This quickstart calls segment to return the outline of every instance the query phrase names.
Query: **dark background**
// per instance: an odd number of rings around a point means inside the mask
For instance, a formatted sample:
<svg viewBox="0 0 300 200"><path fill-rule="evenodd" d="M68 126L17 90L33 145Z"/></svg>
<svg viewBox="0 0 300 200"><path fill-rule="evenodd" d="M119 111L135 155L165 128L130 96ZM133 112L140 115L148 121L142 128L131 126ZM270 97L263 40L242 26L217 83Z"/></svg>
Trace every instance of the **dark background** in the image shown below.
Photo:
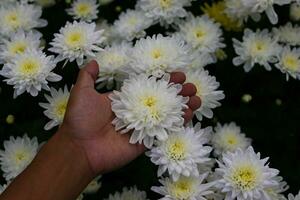
<svg viewBox="0 0 300 200"><path fill-rule="evenodd" d="M234 121L242 127L242 131L249 137L253 139L253 145L257 152L261 152L264 157L270 157L271 167L279 169L281 174L290 186L289 192L296 193L300 188L300 129L299 125L300 113L300 82L291 78L287 83L284 75L278 70L274 68L270 73L262 67L257 65L250 73L245 73L242 67L236 67L232 65L232 58L235 56L230 38L235 37L241 40L243 33L224 32L227 46L225 50L228 55L228 59L206 67L212 75L216 76L221 85L221 89L225 91L226 97L220 108L214 110L215 118L211 120L204 119L203 126L214 125L218 122L227 123ZM1 76L0 111L0 146L3 150L3 141L12 136L21 136L26 132L30 137L37 136L40 142L49 139L56 129L48 132L43 130L45 123L49 121L43 114L43 109L38 106L38 102L45 102L43 91L35 99L26 93L13 100L13 87L5 85ZM84 197L87 199L101 199L125 186L137 185L139 189L147 191L149 199L158 199L157 195L150 191L151 186L159 184L156 175L156 168L144 155L126 167L112 173L104 175L102 179L102 187L97 194ZM40 29L48 43L53 39L53 33L57 32L65 24L66 20L71 20L63 10L67 7L65 3L61 2L55 6L44 10L43 18L47 19L49 24L46 28ZM100 7L99 17L104 18L111 22L119 16L118 6L123 12L127 8L134 8L135 0L118 0L108 5ZM78 72L77 66L72 63L63 68L58 66L55 71L63 76L64 80L56 84L50 84L56 88L63 87L65 83L70 87L74 82ZM265 16L260 22L256 23L250 20L246 25L252 29L273 28ZM280 24L285 24L289 19L289 10L287 5L286 7L276 7L280 20ZM201 2L213 2L199 0L194 2L192 7L187 9L198 15L202 13L200 9ZM6 116L12 113L16 118L14 124L10 125L6 124ZM147 31L150 35L161 32L163 29L158 26L154 26ZM245 103L241 99L244 94L250 94L253 98L251 102ZM275 104L279 99L282 103L281 105ZM2 183L6 182L1 178Z"/></svg>

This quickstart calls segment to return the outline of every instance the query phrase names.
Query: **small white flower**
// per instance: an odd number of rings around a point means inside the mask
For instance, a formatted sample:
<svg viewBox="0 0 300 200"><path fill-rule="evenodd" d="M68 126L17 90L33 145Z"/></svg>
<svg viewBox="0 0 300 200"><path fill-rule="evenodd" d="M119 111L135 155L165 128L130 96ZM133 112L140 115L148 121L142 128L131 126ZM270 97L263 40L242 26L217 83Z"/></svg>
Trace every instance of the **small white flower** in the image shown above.
<svg viewBox="0 0 300 200"><path fill-rule="evenodd" d="M96 0L76 0L72 3L71 8L67 9L67 13L72 16L76 21L77 19L90 22L91 21L98 18L97 16L98 12L98 9L99 5Z"/></svg>
<svg viewBox="0 0 300 200"><path fill-rule="evenodd" d="M132 48L131 44L124 42L123 42L119 44L114 43L110 46L108 46L104 49L105 50L100 52L96 55L96 59L100 67L99 77L96 82L101 84L97 87L101 89L104 85L108 89L112 89L115 83L119 86L120 86L122 82L126 77L127 74L124 72L124 68L129 66L130 59L128 55L130 55Z"/></svg>
<svg viewBox="0 0 300 200"><path fill-rule="evenodd" d="M100 188L101 186L101 182L99 181L101 177L101 175L100 175L97 177L89 183L87 187L84 189L83 193L86 194L93 194L97 192Z"/></svg>
<svg viewBox="0 0 300 200"><path fill-rule="evenodd" d="M166 72L172 72L176 70L184 69L187 65L191 63L190 47L185 44L183 40L176 36L169 37L165 37L159 34L160 35L154 35L152 38L150 37L140 39L135 45L131 57L132 60L131 65L131 69L128 71L132 71L137 74L144 73L158 77L162 76Z"/></svg>
<svg viewBox="0 0 300 200"><path fill-rule="evenodd" d="M246 29L243 37L243 41L241 42L233 38L233 44L235 51L239 55L233 59L233 64L236 66L243 65L245 71L248 72L253 68L256 63L265 67L265 69L269 71L272 69L269 63L275 63L277 60L277 56L280 51L280 47L278 44L276 39L269 33L267 29L261 30L263 31L258 30L254 32L249 29Z"/></svg>
<svg viewBox="0 0 300 200"><path fill-rule="evenodd" d="M290 6L290 18L295 21L299 21L300 19L300 4L298 3L292 3Z"/></svg>
<svg viewBox="0 0 300 200"><path fill-rule="evenodd" d="M103 30L95 31L96 27L96 23L92 23L80 22L75 21L72 23L68 22L65 26L60 29L60 32L55 34L55 37L51 43L52 47L48 50L58 54L57 60L60 61L67 59L72 63L75 59L79 67L82 65L85 57L89 56L95 58L95 53L104 50L99 47L105 39L103 36Z"/></svg>
<svg viewBox="0 0 300 200"><path fill-rule="evenodd" d="M189 6L190 5L192 0L139 0L137 6L139 8L144 12L147 17L151 18L156 21L158 21L163 25L167 25L171 24L175 21L186 16L187 16L187 12L184 8L185 6Z"/></svg>
<svg viewBox="0 0 300 200"><path fill-rule="evenodd" d="M12 34L11 37L7 39L3 39L2 43L0 46L0 63L3 63L10 62L17 56L21 54L24 54L26 50L31 49L38 49L41 43L41 35L40 33L30 32L26 33L22 30Z"/></svg>
<svg viewBox="0 0 300 200"><path fill-rule="evenodd" d="M222 35L222 31L219 24L214 22L213 20L208 17L209 16L204 15L200 17L195 17L191 15L188 20L183 22L184 23L179 24L179 35L190 45L195 49L196 49L202 53L215 53L218 49L226 47L224 46L226 45L222 43L223 39Z"/></svg>
<svg viewBox="0 0 300 200"><path fill-rule="evenodd" d="M279 42L293 46L299 46L300 44L300 40L299 36L300 32L300 28L298 25L294 25L294 27L291 23L287 23L287 24L278 28L274 28L273 31L273 32L275 36L278 40Z"/></svg>
<svg viewBox="0 0 300 200"><path fill-rule="evenodd" d="M300 200L300 190L299 193L295 196L291 194L288 195L288 200Z"/></svg>
<svg viewBox="0 0 300 200"><path fill-rule="evenodd" d="M217 61L215 57L208 53L201 53L197 51L193 51L195 52L191 54L191 58L192 58L191 62L187 67L191 70L195 70L203 68L208 65L216 62Z"/></svg>
<svg viewBox="0 0 300 200"><path fill-rule="evenodd" d="M276 187L279 183L273 178L278 175L279 171L275 169L269 167L268 158L261 159L260 153L255 153L252 147L250 147L246 150L239 149L233 153L232 152L228 152L224 154L222 160L218 162L219 166L215 171L220 174L222 178L218 182L217 186L222 192L226 194L225 200L269 200L270 198L269 194L264 190L271 187Z"/></svg>
<svg viewBox="0 0 300 200"><path fill-rule="evenodd" d="M47 99L49 103L39 103L39 105L45 109L44 114L52 121L50 121L46 124L44 128L45 130L49 130L54 127L61 124L63 121L67 106L67 104L69 99L70 93L68 89L66 85L63 89L56 90L55 88L50 88L50 94L51 96L45 94L45 98Z"/></svg>
<svg viewBox="0 0 300 200"><path fill-rule="evenodd" d="M113 26L112 29L115 36L121 39L125 39L129 41L131 41L136 38L141 38L143 37L147 34L144 30L148 28L152 25L153 21L145 16L144 12L137 10L128 10L120 14L119 18L115 21Z"/></svg>
<svg viewBox="0 0 300 200"><path fill-rule="evenodd" d="M8 183L6 184L0 185L0 195L4 192L10 183Z"/></svg>
<svg viewBox="0 0 300 200"><path fill-rule="evenodd" d="M151 188L154 192L158 193L164 196L163 198L160 198L160 200L206 200L205 196L212 193L213 192L209 189L216 183L212 182L203 184L205 178L207 178L208 174L208 173L201 175L198 177L186 177L182 176L176 181L171 180L173 179L165 178L160 180L160 184L164 185L159 187L155 186Z"/></svg>
<svg viewBox="0 0 300 200"><path fill-rule="evenodd" d="M37 6L33 4L27 4L17 3L15 4L10 4L2 6L0 6L0 33L7 36L19 30L29 31L35 28L43 27L47 25L47 21L40 19L42 12L41 6Z"/></svg>
<svg viewBox="0 0 300 200"><path fill-rule="evenodd" d="M116 38L115 33L113 31L113 26L106 21L108 20L103 19L99 19L96 23L96 30L102 30L103 32L103 37L106 38L104 42L103 40L103 44L106 45L111 44L117 41L120 38Z"/></svg>
<svg viewBox="0 0 300 200"><path fill-rule="evenodd" d="M197 110L195 112L196 116L198 120L202 120L203 116L208 118L212 118L213 114L212 109L213 109L221 105L222 104L218 102L226 97L225 96L223 92L224 91L217 90L220 84L216 80L215 76L210 76L208 71L201 69L199 69L195 70L189 70L186 74L186 82L192 83L196 86L197 90L197 94L201 99L201 103L202 101L201 107Z"/></svg>
<svg viewBox="0 0 300 200"><path fill-rule="evenodd" d="M265 190L271 198L271 200L287 200L283 197L285 196L283 194L281 194L289 189L289 187L286 182L284 182L282 177L278 176L277 176L272 179L276 181L277 181L278 184L276 186L272 186L268 188L265 189Z"/></svg>
<svg viewBox="0 0 300 200"><path fill-rule="evenodd" d="M248 148L251 144L251 139L247 138L246 138L245 134L241 133L241 128L238 126L233 122L229 123L231 124L223 124L225 125L218 124L213 135L212 140L212 144L214 149L214 153L219 156L220 156L228 151L233 152L240 148L240 149L244 150Z"/></svg>
<svg viewBox="0 0 300 200"><path fill-rule="evenodd" d="M199 177L198 165L210 161L209 155L212 149L212 148L208 146L204 146L208 141L207 137L211 132L211 128L201 129L201 125L199 124L195 127L188 127L184 128L179 132L170 133L168 139L165 141L158 141L154 147L147 154L151 159L153 163L159 166L158 171L158 176L162 176L164 172L168 171L171 177L175 181L177 181L181 175L189 177L192 176Z"/></svg>
<svg viewBox="0 0 300 200"><path fill-rule="evenodd" d="M275 64L275 65L281 72L286 74L286 79L289 80L289 76L290 76L296 79L300 79L300 49L296 48L292 49L288 46L287 46L283 48L279 56L279 63Z"/></svg>
<svg viewBox="0 0 300 200"><path fill-rule="evenodd" d="M143 191L139 191L135 186L128 189L129 188L123 188L121 193L117 192L116 193L112 195L112 194L106 199L105 200L137 200L147 200L146 194L147 193Z"/></svg>
<svg viewBox="0 0 300 200"><path fill-rule="evenodd" d="M78 200L83 200L84 197L83 194L81 194L75 199Z"/></svg>
<svg viewBox="0 0 300 200"><path fill-rule="evenodd" d="M245 7L253 13L261 13L265 12L269 19L272 24L277 24L278 22L278 17L273 7L276 4L280 6L291 3L291 0L242 0L242 5L243 3Z"/></svg>
<svg viewBox="0 0 300 200"><path fill-rule="evenodd" d="M130 143L144 143L147 148L152 147L155 138L159 140L166 140L168 136L168 131L178 131L182 127L184 120L182 116L184 112L181 110L187 107L186 104L189 99L178 95L182 87L180 85L169 83L169 78L165 77L159 81L154 77L149 77L142 73L141 75L133 76L126 80L124 82L120 92L116 91L109 96L112 101L112 109L116 115L116 117L113 122L117 131L122 129L121 133L125 133L132 129L134 129L130 139Z"/></svg>
<svg viewBox="0 0 300 200"><path fill-rule="evenodd" d="M52 70L56 67L56 63L52 56L46 56L41 50L37 50L29 49L29 50L13 59L11 63L6 63L0 72L0 74L6 78L4 81L9 85L13 85L15 90L14 93L14 98L15 98L25 92L25 91L29 93L33 96L37 96L42 89L49 90L48 81L53 82L60 81L62 77L52 72Z"/></svg>
<svg viewBox="0 0 300 200"><path fill-rule="evenodd" d="M36 137L30 139L26 134L22 137L17 137L15 138L11 136L9 140L4 141L4 150L0 150L0 162L1 168L4 173L3 175L7 181L11 180L13 179L23 171L31 162L35 156L37 154L39 145Z"/></svg>
<svg viewBox="0 0 300 200"><path fill-rule="evenodd" d="M225 3L225 13L230 17L235 20L238 20L241 26L244 22L245 21L247 21L250 16L254 21L259 21L261 17L260 16L258 13L254 13L247 7L243 4L243 0L226 0Z"/></svg>

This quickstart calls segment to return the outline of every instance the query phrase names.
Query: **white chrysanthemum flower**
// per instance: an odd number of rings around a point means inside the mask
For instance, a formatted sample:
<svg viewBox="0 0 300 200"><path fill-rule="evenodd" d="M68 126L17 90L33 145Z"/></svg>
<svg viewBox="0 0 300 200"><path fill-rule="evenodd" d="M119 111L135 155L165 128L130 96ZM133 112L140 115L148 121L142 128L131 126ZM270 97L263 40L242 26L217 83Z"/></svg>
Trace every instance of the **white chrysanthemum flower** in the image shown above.
<svg viewBox="0 0 300 200"><path fill-rule="evenodd" d="M121 39L125 39L129 41L131 41L136 38L141 38L145 36L146 34L145 29L149 28L152 25L153 21L145 16L144 12L137 10L128 10L120 14L119 18L115 21L113 26L112 29L115 36Z"/></svg>
<svg viewBox="0 0 300 200"><path fill-rule="evenodd" d="M208 141L207 137L211 132L211 128L201 129L201 125L198 124L194 127L188 127L184 128L179 132L170 133L168 139L165 141L158 141L155 145L147 154L151 159L153 163L159 166L158 171L158 176L162 176L167 170L174 181L177 181L181 175L189 177L192 176L199 177L198 165L210 161L209 155L212 150L211 146L204 146Z"/></svg>
<svg viewBox="0 0 300 200"><path fill-rule="evenodd" d="M220 189L215 186L217 185L214 185L209 189L214 192L205 196L207 200L224 200L225 198L225 193L222 193ZM208 183L209 182L217 182L220 178L221 180L221 176L217 173L211 171L206 179Z"/></svg>
<svg viewBox="0 0 300 200"><path fill-rule="evenodd" d="M295 196L291 194L288 195L288 200L300 200L300 190L298 194L298 195Z"/></svg>
<svg viewBox="0 0 300 200"><path fill-rule="evenodd" d="M267 200L271 199L265 189L272 187L276 187L279 183L273 178L278 175L279 171L275 169L269 167L268 158L262 159L260 153L255 153L252 147L250 147L244 151L239 149L233 153L232 152L228 152L224 154L222 160L218 162L219 166L215 171L220 174L222 178L218 182L217 187L224 193L226 193L226 200Z"/></svg>
<svg viewBox="0 0 300 200"><path fill-rule="evenodd" d="M191 0L139 0L137 6L139 8L144 12L146 16L156 21L160 22L161 25L168 25L179 19L187 16L187 11L183 7L191 5Z"/></svg>
<svg viewBox="0 0 300 200"><path fill-rule="evenodd" d="M41 43L41 34L39 33L31 32L25 33L25 32L21 30L11 35L11 37L7 39L3 39L2 43L0 46L0 63L3 63L10 62L17 56L21 54L24 54L26 50L31 49L38 49Z"/></svg>
<svg viewBox="0 0 300 200"><path fill-rule="evenodd" d="M217 124L217 127L215 127L215 133L213 134L212 141L211 140L214 149L214 153L218 156L220 156L228 151L233 152L240 148L240 149L244 150L248 148L251 144L251 139L245 137L247 136L241 132L241 128L238 126L233 122L229 123L231 124L225 124L222 126L221 124Z"/></svg>
<svg viewBox="0 0 300 200"><path fill-rule="evenodd" d="M191 62L187 67L191 70L195 70L203 68L208 65L216 62L217 61L215 57L208 53L201 53L197 51L195 51L195 52L191 54L191 58L192 58Z"/></svg>
<svg viewBox="0 0 300 200"><path fill-rule="evenodd" d="M222 43L223 39L222 35L222 31L219 24L214 22L213 20L208 17L209 16L204 15L200 17L195 17L191 15L188 20L179 25L179 35L190 45L195 49L199 50L202 53L213 53L217 51L218 49L226 47L224 46L226 45Z"/></svg>
<svg viewBox="0 0 300 200"><path fill-rule="evenodd" d="M84 197L83 194L81 194L75 199L78 200L83 200Z"/></svg>
<svg viewBox="0 0 300 200"><path fill-rule="evenodd" d="M197 69L199 70L189 70L186 74L186 82L192 83L196 86L197 90L197 94L196 95L200 97L202 102L201 107L197 110L195 112L196 116L198 120L202 120L203 116L208 118L212 118L213 114L212 109L213 109L221 105L222 104L218 102L226 97L225 96L223 92L224 91L217 90L220 84L216 80L215 76L210 76L208 71L201 69Z"/></svg>
<svg viewBox="0 0 300 200"><path fill-rule="evenodd" d="M98 176L88 184L88 186L84 189L83 193L86 194L93 194L97 192L100 188L102 184L101 183L99 180L100 180L101 176L100 174L99 176Z"/></svg>
<svg viewBox="0 0 300 200"><path fill-rule="evenodd" d="M129 188L124 188L123 187L122 192L116 192L116 193L112 195L112 194L106 199L105 200L138 200L147 200L146 192L142 191L139 191L135 186L128 189Z"/></svg>
<svg viewBox="0 0 300 200"><path fill-rule="evenodd" d="M96 82L101 84L97 87L100 88L106 86L107 89L112 89L115 84L117 85L117 88L119 88L121 84L126 77L127 74L124 72L124 68L128 66L130 61L131 61L128 55L130 55L132 48L131 44L124 42L120 43L122 44L117 44L115 43L110 46L107 46L104 50L104 51L98 53L96 59L100 67L100 69L99 76Z"/></svg>
<svg viewBox="0 0 300 200"><path fill-rule="evenodd" d="M67 22L66 26L61 28L59 33L55 34L55 37L51 43L52 47L48 50L58 54L57 60L60 61L67 59L71 62L75 60L80 67L83 64L84 58L88 56L91 57L95 57L95 53L104 50L100 46L105 39L103 36L103 30L96 31L96 24L92 23L80 22L74 21L73 23Z"/></svg>
<svg viewBox="0 0 300 200"><path fill-rule="evenodd" d="M116 126L116 130L122 130L121 133L125 133L132 129L134 129L130 139L130 143L144 143L146 147L151 148L155 138L159 140L166 140L168 136L168 131L179 131L183 124L184 120L182 116L184 112L181 110L188 107L186 105L188 98L177 95L181 90L181 85L169 83L169 79L165 76L160 81L153 77L148 78L146 74L140 74L142 75L133 76L126 80L124 82L120 92L116 91L109 96L112 101L112 109L117 117L113 120L113 124Z"/></svg>
<svg viewBox="0 0 300 200"><path fill-rule="evenodd" d="M278 5L280 6L285 5L291 3L291 0L242 0L242 4L249 10L251 10L252 13L261 13L265 12L269 19L272 24L277 24L278 22L278 17L273 7L274 5Z"/></svg>
<svg viewBox="0 0 300 200"><path fill-rule="evenodd" d="M205 178L206 179L208 175L208 173L201 175L198 177L187 177L181 176L177 181L173 181L173 180L168 178L162 179L161 178L160 182L163 186L159 187L155 186L151 188L154 192L158 193L164 196L163 198L160 198L160 200L206 200L205 196L212 193L213 192L209 189L216 183L212 182L203 184Z"/></svg>
<svg viewBox="0 0 300 200"><path fill-rule="evenodd" d="M0 185L0 195L5 191L8 186L9 186L10 182L9 182L6 184Z"/></svg>
<svg viewBox="0 0 300 200"><path fill-rule="evenodd" d="M233 59L233 63L236 67L243 64L244 71L249 72L253 68L256 63L265 67L265 69L269 71L272 69L269 63L275 63L277 60L277 56L280 51L280 47L278 44L276 39L269 33L267 29L261 30L263 31L258 30L254 32L249 29L246 29L243 37L243 41L241 42L233 38L233 44L235 52L239 55Z"/></svg>
<svg viewBox="0 0 300 200"><path fill-rule="evenodd" d="M113 31L113 26L106 21L108 20L103 19L99 19L96 23L96 30L103 30L103 37L107 38L103 42L104 45L108 45L113 43L117 41L120 38L116 38L116 37Z"/></svg>
<svg viewBox="0 0 300 200"><path fill-rule="evenodd" d="M97 13L98 15L98 9L99 5L96 0L76 0L71 4L71 8L67 9L67 13L72 16L75 20L80 20L87 21L89 22L98 18Z"/></svg>
<svg viewBox="0 0 300 200"><path fill-rule="evenodd" d="M287 46L283 48L279 56L279 63L275 64L275 65L281 72L286 74L286 80L289 80L289 76L290 76L296 79L300 79L300 49L296 48L292 49L288 46Z"/></svg>
<svg viewBox="0 0 300 200"><path fill-rule="evenodd" d="M45 97L49 103L39 103L39 105L45 109L44 114L52 121L50 121L46 124L44 128L45 130L49 130L54 127L60 125L63 121L67 106L68 101L69 99L70 93L67 87L66 85L63 89L56 90L55 88L51 88L50 90L50 94L51 96L45 94Z"/></svg>
<svg viewBox="0 0 300 200"><path fill-rule="evenodd" d="M23 54L18 56L14 59L13 59L11 63L6 63L0 72L0 75L8 79L3 80L9 85L13 85L15 90L14 93L14 98L15 98L25 92L25 91L29 93L33 96L37 96L42 89L49 90L48 81L53 82L60 81L62 77L52 72L52 70L56 67L56 63L52 56L47 56L40 50L36 50L30 49Z"/></svg>
<svg viewBox="0 0 300 200"><path fill-rule="evenodd" d="M169 37L165 37L159 34L152 37L143 38L138 41L135 45L131 57L132 61L130 70L137 74L144 73L158 77L162 76L165 72L172 72L176 70L180 70L185 69L187 65L191 63L190 47L185 44L185 42L176 36Z"/></svg>
<svg viewBox="0 0 300 200"><path fill-rule="evenodd" d="M299 36L300 32L300 28L298 25L294 25L294 27L291 23L287 23L287 24L278 28L274 28L273 31L274 34L276 38L277 38L279 42L287 44L293 46L299 46L300 44L300 40Z"/></svg>
<svg viewBox="0 0 300 200"><path fill-rule="evenodd" d="M11 136L9 140L5 141L4 142L4 150L0 150L0 162L1 168L4 173L3 175L7 181L13 179L23 171L31 162L37 153L38 151L39 145L36 137L30 139L26 134L22 137L17 137L15 138Z"/></svg>
<svg viewBox="0 0 300 200"><path fill-rule="evenodd" d="M245 20L246 22L250 16L254 21L259 21L260 19L260 15L257 13L252 13L250 9L246 7L243 3L243 0L226 0L225 3L225 13L230 17L235 20L238 20L241 26Z"/></svg>
<svg viewBox="0 0 300 200"><path fill-rule="evenodd" d="M300 4L298 3L292 3L290 6L290 18L295 21L299 21L300 19Z"/></svg>
<svg viewBox="0 0 300 200"><path fill-rule="evenodd" d="M272 179L276 181L277 181L278 184L275 186L271 186L270 188L266 188L265 190L268 194L270 198L271 196L271 200L287 200L283 197L285 196L283 194L281 194L289 189L289 187L286 182L284 182L282 177L278 176L277 176Z"/></svg>
<svg viewBox="0 0 300 200"><path fill-rule="evenodd" d="M19 30L29 31L35 28L43 27L47 25L47 21L40 19L42 12L41 6L37 6L33 4L24 4L18 3L16 4L10 4L2 6L0 6L0 33L7 36Z"/></svg>

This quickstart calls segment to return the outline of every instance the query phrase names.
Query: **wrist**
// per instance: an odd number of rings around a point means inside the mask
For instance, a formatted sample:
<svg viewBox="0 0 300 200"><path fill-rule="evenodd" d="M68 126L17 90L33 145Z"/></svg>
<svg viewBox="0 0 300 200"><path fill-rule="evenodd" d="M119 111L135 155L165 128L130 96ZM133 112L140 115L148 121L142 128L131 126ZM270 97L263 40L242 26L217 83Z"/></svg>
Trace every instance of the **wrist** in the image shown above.
<svg viewBox="0 0 300 200"><path fill-rule="evenodd" d="M91 167L87 156L85 151L84 150L72 137L62 126L58 131L53 137L50 142L56 144L53 148L57 149L57 152L61 152L61 156L64 157L65 161L68 163L73 165L73 169L77 170L78 174L84 177L88 180L91 181L96 175L93 171Z"/></svg>

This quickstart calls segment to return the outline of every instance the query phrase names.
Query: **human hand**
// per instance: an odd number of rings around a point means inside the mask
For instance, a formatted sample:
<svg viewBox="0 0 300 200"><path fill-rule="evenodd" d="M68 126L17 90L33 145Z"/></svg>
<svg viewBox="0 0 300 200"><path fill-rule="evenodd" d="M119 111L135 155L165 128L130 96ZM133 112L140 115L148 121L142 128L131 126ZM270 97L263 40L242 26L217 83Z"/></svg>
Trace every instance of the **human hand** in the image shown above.
<svg viewBox="0 0 300 200"><path fill-rule="evenodd" d="M90 61L80 72L75 86L72 88L64 121L58 133L61 134L67 135L70 140L74 144L84 152L93 174L103 173L123 166L137 157L145 151L145 147L140 144L130 144L129 141L130 134L120 134L115 131L115 127L111 123L115 116L111 109L111 102L108 97L109 93L101 94L95 90L94 85L96 79L98 75L99 68L96 61ZM196 87L190 83L182 84L185 82L185 75L180 72L171 73L170 81L176 83L183 85L181 95L190 97L188 104L189 108L185 110L184 118L186 123L193 118L193 111L199 108L201 104L200 98L196 96Z"/></svg>

